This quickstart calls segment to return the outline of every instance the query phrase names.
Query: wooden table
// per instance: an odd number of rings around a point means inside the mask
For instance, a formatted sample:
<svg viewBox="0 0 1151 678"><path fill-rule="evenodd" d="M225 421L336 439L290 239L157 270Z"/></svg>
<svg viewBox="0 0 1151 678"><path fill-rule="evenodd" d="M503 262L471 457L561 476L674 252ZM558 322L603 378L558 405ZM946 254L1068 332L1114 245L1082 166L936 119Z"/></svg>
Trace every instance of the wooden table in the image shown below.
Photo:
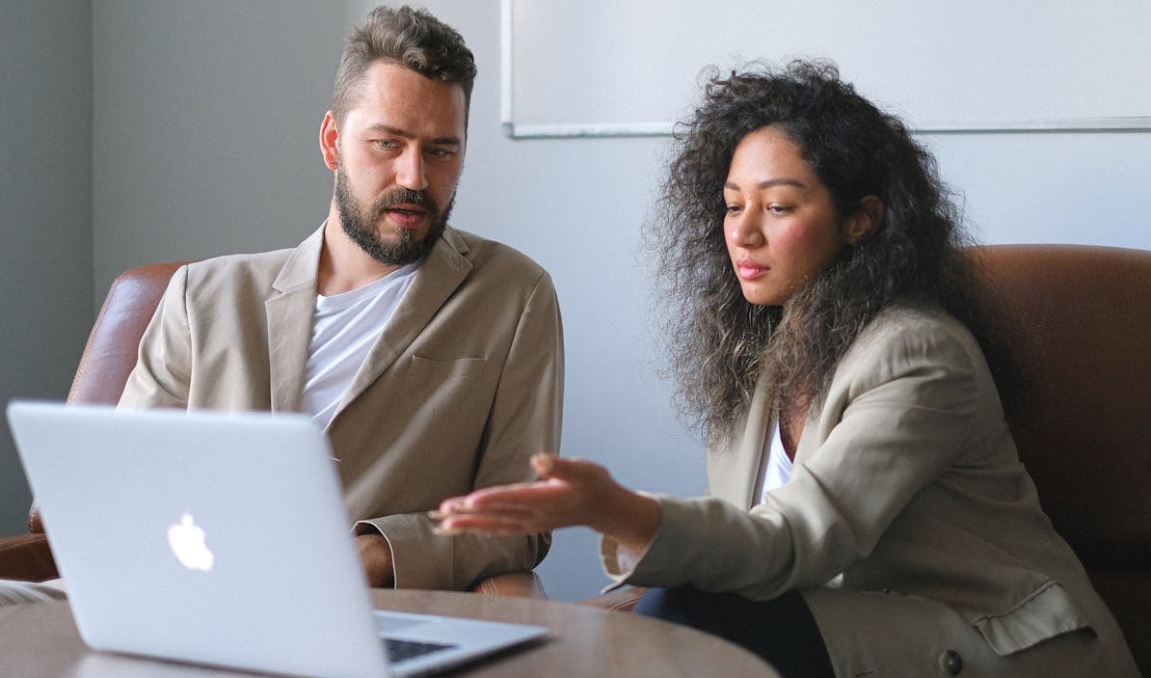
<svg viewBox="0 0 1151 678"><path fill-rule="evenodd" d="M615 678L659 676L665 678L700 678L709 676L779 678L778 674L754 655L721 639L688 628L652 619L570 603L460 593L399 590L372 592L374 603L379 609L438 614L541 625L551 629L548 639L461 668L444 675L473 678L489 677L514 678L564 677ZM88 651L78 634L66 602L0 607L0 675L24 678L190 678L252 675Z"/></svg>

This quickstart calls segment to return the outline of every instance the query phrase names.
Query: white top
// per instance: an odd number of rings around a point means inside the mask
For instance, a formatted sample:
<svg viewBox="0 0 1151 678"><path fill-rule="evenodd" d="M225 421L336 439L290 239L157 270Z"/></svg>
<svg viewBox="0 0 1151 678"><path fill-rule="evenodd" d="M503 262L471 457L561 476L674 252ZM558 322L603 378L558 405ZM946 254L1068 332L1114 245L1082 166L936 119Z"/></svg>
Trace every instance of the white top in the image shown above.
<svg viewBox="0 0 1151 678"><path fill-rule="evenodd" d="M764 503L767 493L786 484L790 477L793 466L792 460L788 456L782 442L778 420L778 416L774 416L774 424L768 430L764 445L765 449L761 459L755 492L756 504Z"/></svg>
<svg viewBox="0 0 1151 678"><path fill-rule="evenodd" d="M775 415L765 437L764 448L757 477L754 499L756 505L764 503L767 493L786 484L792 472L793 462L788 456L781 439L777 415ZM616 554L617 566L622 571L633 570L642 553L633 551L618 543Z"/></svg>
<svg viewBox="0 0 1151 678"><path fill-rule="evenodd" d="M418 269L419 261L406 265L372 283L339 295L329 296L317 295L301 405L301 410L325 427L329 424L349 386L371 348L393 315Z"/></svg>

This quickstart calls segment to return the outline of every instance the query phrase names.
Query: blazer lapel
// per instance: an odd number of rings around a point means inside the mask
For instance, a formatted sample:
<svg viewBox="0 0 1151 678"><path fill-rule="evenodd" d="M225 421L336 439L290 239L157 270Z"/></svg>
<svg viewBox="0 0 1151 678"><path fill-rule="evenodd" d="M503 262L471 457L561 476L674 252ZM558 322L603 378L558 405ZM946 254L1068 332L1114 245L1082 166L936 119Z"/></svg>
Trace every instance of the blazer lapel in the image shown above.
<svg viewBox="0 0 1151 678"><path fill-rule="evenodd" d="M322 226L292 252L273 284L273 288L277 293L267 299L264 306L267 318L271 398L272 411L298 411L303 388L315 306L319 257L322 248L324 227Z"/></svg>
<svg viewBox="0 0 1151 678"><path fill-rule="evenodd" d="M333 423L344 408L358 397L407 350L447 300L463 282L472 269L472 264L463 256L469 248L449 226L420 266L401 303L368 354L345 394L334 417Z"/></svg>
<svg viewBox="0 0 1151 678"><path fill-rule="evenodd" d="M755 489L764 450L767 430L773 421L767 379L761 378L757 382L742 434L733 430L730 449L708 455L709 479L710 494L742 508L751 508L756 501Z"/></svg>

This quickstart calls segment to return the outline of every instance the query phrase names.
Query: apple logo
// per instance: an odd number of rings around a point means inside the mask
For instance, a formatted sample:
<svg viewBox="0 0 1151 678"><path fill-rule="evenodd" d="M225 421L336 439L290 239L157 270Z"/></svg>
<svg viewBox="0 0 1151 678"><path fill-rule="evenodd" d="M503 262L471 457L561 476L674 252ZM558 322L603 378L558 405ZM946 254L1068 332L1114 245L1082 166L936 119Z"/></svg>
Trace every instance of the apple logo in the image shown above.
<svg viewBox="0 0 1151 678"><path fill-rule="evenodd" d="M193 516L189 512L184 512L179 523L171 525L167 535L171 549L183 566L191 570L208 571L214 566L214 555L205 543L205 533L203 529L195 525Z"/></svg>

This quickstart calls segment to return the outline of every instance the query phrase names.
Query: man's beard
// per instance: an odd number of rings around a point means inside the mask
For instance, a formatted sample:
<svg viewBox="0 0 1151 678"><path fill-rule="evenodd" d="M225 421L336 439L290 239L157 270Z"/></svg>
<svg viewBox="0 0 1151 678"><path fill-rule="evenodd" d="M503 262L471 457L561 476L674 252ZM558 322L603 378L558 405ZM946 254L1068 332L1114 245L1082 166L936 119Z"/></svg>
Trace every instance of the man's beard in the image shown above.
<svg viewBox="0 0 1151 678"><path fill-rule="evenodd" d="M335 197L343 231L365 252L377 261L385 265L400 266L419 260L431 250L444 231L454 202L454 196L442 213L436 202L427 193L400 187L382 195L366 210L357 209L361 206L352 194L347 176L341 166L337 171ZM376 231L376 224L385 217L389 208L400 204L414 204L424 209L430 226L424 238L416 241L413 230L398 228L393 229L396 239L388 242Z"/></svg>

